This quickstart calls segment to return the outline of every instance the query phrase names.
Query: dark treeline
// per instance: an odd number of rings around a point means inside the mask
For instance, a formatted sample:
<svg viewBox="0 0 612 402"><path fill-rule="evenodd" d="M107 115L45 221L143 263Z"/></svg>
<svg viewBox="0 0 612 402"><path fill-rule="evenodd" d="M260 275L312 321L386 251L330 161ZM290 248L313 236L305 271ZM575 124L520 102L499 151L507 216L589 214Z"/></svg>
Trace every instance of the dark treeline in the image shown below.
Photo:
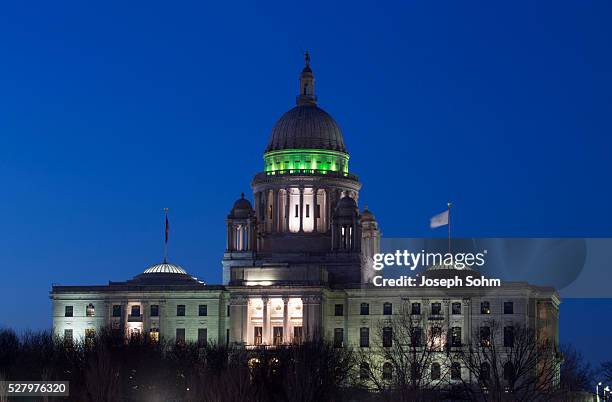
<svg viewBox="0 0 612 402"><path fill-rule="evenodd" d="M423 373L417 376L424 381L415 381L415 372L400 373L402 356L416 356L412 353L389 348L384 349L394 356L382 356L382 361L398 361L391 381L382 381L384 370L376 370L372 354L364 349L357 351L345 347L337 348L330 343L320 341L274 348L247 349L213 344L201 345L190 343L153 342L145 337L137 337L127 340L108 331L99 331L96 336L84 342L66 343L47 332L27 332L19 336L12 330L0 329L0 380L31 381L70 381L70 401L182 401L255 402L405 401L472 400L497 401L518 400L516 395L488 392L475 398L468 387L437 387ZM574 400L563 397L569 393L588 390L592 372L579 354L571 347L564 347L565 362L561 366L561 382L559 390L543 400ZM428 365L421 358L416 367ZM48 400L62 400L59 396ZM473 356L463 355L464 360ZM0 395L0 402L7 400ZM43 399L19 399L23 401Z"/></svg>
<svg viewBox="0 0 612 402"><path fill-rule="evenodd" d="M137 337L126 341L108 331L102 331L86 342L65 343L46 332L27 332L20 337L10 330L0 330L0 380L26 380L70 381L70 401L262 401L343 401L348 395L345 385L350 384L355 355L350 349L336 348L325 342L314 342L280 348L248 350L213 344L201 345L191 343L179 344L163 342L152 342L146 338Z"/></svg>

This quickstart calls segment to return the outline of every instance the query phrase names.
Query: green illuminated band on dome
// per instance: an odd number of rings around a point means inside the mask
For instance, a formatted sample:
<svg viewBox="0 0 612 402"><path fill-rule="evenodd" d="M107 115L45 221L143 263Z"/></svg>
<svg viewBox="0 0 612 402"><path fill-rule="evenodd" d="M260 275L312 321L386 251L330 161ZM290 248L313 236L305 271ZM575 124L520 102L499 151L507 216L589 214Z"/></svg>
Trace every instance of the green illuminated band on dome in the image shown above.
<svg viewBox="0 0 612 402"><path fill-rule="evenodd" d="M334 172L339 172L348 173L348 166L349 154L342 152L329 150L315 149L288 149L284 150L272 151L264 154L265 168L265 172L269 174L274 174L274 172L280 172L299 173L299 171L308 170L316 171L317 173Z"/></svg>

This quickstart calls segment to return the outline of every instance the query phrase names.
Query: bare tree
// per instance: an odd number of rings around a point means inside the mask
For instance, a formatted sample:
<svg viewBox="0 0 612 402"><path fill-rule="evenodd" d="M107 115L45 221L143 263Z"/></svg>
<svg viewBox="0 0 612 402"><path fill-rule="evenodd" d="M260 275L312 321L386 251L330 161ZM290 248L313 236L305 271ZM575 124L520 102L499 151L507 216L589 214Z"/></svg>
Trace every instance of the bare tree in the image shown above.
<svg viewBox="0 0 612 402"><path fill-rule="evenodd" d="M360 366L360 376L365 386L373 387L393 400L404 401L418 401L433 400L437 397L437 393L447 382L449 349L447 329L437 324L424 327L420 316L412 316L409 311L403 309L400 313L379 322L372 344L369 348L360 348L358 353Z"/></svg>
<svg viewBox="0 0 612 402"><path fill-rule="evenodd" d="M88 355L88 361L85 372L85 376L88 399L92 402L102 402L114 400L120 400L120 373L117 361L114 360L108 344L104 343L100 343L91 349Z"/></svg>
<svg viewBox="0 0 612 402"><path fill-rule="evenodd" d="M602 374L604 379L608 382L612 382L612 361L608 361L601 364L600 371Z"/></svg>
<svg viewBox="0 0 612 402"><path fill-rule="evenodd" d="M469 394L472 400L497 401L540 401L553 399L558 386L559 366L560 360L552 341L541 337L532 329L517 325L511 325L503 327L493 320L483 322L472 336L470 341L461 352L452 357L455 361L465 367L470 374L469 378L462 378L463 389Z"/></svg>
<svg viewBox="0 0 612 402"><path fill-rule="evenodd" d="M592 371L589 364L585 362L583 356L572 345L561 345L560 350L563 360L560 371L560 389L565 392L591 391L591 385Z"/></svg>

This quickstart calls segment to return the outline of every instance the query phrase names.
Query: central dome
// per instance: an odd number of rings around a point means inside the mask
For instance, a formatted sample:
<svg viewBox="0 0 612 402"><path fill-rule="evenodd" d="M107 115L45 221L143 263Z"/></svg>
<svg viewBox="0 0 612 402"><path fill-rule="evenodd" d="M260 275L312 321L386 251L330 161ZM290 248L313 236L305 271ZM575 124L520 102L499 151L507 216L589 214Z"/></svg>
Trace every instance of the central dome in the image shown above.
<svg viewBox="0 0 612 402"><path fill-rule="evenodd" d="M266 148L266 152L288 149L317 149L337 151L347 153L340 128L332 117L326 112L313 103L299 105L285 113L277 122L272 130L270 139Z"/></svg>

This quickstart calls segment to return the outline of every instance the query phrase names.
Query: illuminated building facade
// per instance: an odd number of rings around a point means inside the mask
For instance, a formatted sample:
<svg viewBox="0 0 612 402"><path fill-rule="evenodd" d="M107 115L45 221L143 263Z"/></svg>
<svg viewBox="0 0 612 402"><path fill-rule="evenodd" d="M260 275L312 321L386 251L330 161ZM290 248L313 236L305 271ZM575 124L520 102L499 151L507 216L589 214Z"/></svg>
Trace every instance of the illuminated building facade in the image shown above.
<svg viewBox="0 0 612 402"><path fill-rule="evenodd" d="M52 286L54 332L58 335L75 338L90 335L105 325L128 335L148 334L154 338L164 337L168 340L231 343L248 346L286 344L322 336L339 346L368 347L380 320L408 308L422 319L423 327L442 324L453 329L457 342L465 344L473 330L492 317L503 323L516 322L545 330L556 340L559 298L554 289L513 282L506 283L493 294L474 289L404 288L382 288L372 286L371 257L380 250L380 229L374 216L368 209L358 209L360 181L349 169L349 157L340 128L331 116L317 105L314 77L307 54L300 78L300 90L295 106L281 117L273 128L264 155L264 169L252 179L253 204L243 195L236 201L227 217L226 248L223 259L223 283L219 285L202 284L180 267L166 262L151 267L131 280L100 286ZM431 269L430 275L456 274L454 269Z"/></svg>

